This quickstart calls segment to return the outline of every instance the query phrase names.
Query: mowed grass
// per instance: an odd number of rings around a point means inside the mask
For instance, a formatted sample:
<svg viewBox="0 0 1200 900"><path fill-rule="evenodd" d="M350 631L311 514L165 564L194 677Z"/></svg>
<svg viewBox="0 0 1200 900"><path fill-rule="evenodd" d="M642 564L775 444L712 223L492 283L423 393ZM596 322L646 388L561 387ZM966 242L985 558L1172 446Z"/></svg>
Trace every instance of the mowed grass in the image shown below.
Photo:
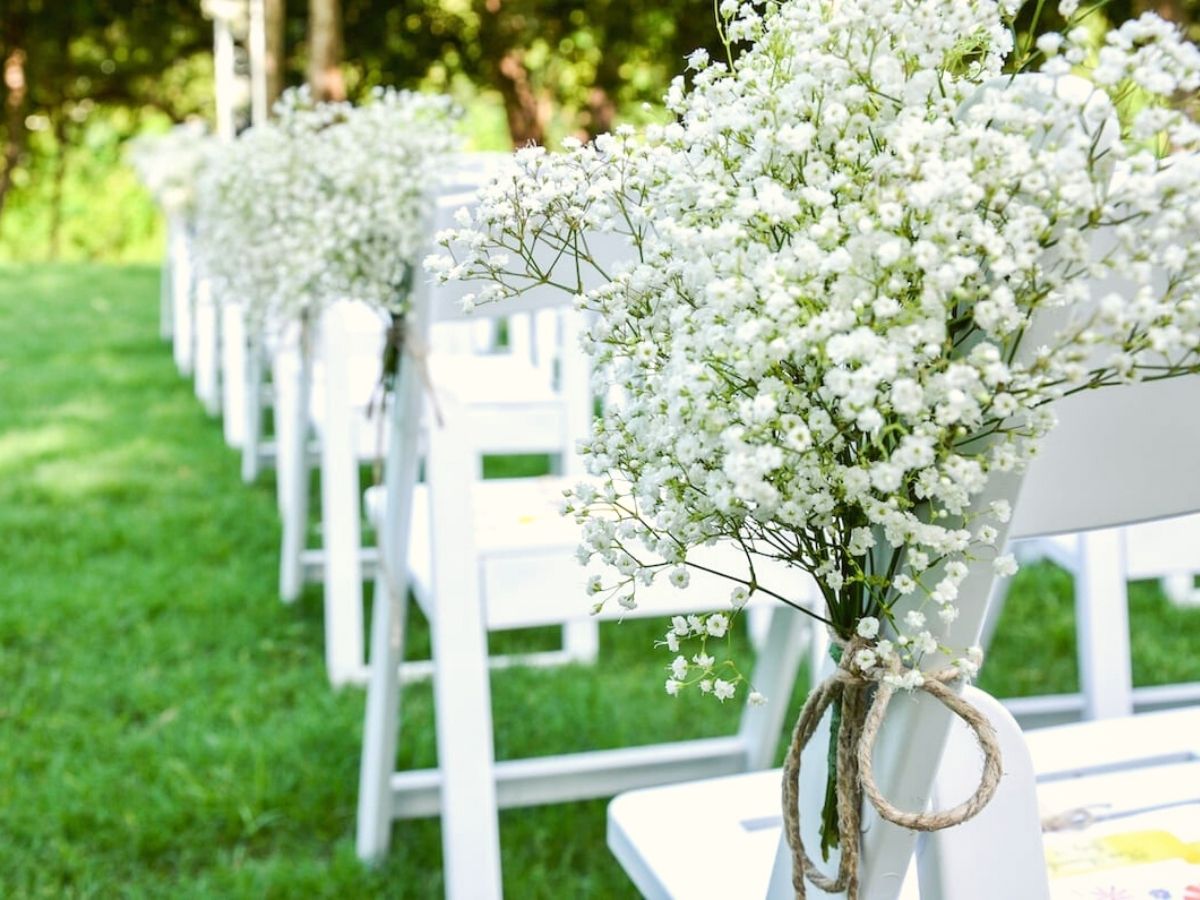
<svg viewBox="0 0 1200 900"><path fill-rule="evenodd" d="M435 819L396 823L391 857L377 869L364 869L353 856L353 837L363 693L330 690L324 675L319 587L289 608L276 595L278 524L270 479L250 488L239 483L237 458L177 374L157 331L158 272L154 268L0 267L0 897L303 897L439 897L442 893L439 824ZM720 734L736 728L738 708L662 695L664 657L650 648L660 622L604 627L602 665L546 671L507 671L493 675L497 755L502 758ZM505 889L514 898L629 897L635 893L605 847L603 801L504 812L501 823ZM1046 565L1023 572L1005 612L985 684L1000 694L1066 691L1075 681L1070 579ZM1200 613L1170 609L1154 587L1138 585L1132 595L1137 677L1141 683L1200 678L1200 664L1186 638L1200 626ZM428 686L405 692L400 765L429 766L435 757ZM418 619L409 644L415 654L428 643ZM802 700L803 678L790 707Z"/></svg>

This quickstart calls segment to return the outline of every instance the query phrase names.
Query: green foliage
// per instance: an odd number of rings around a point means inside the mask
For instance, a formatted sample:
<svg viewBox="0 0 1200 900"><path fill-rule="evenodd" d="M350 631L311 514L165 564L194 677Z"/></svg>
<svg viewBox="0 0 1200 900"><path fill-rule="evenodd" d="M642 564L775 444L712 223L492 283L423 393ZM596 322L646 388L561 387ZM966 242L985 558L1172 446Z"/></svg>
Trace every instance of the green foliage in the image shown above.
<svg viewBox="0 0 1200 900"><path fill-rule="evenodd" d="M123 142L140 128L154 129L166 121L162 114L135 115L123 107L96 108L77 129L75 142L60 142L48 128L30 135L31 164L15 173L15 188L0 220L0 261L27 261L54 258L68 260L155 261L162 241L162 223L153 202L123 161Z"/></svg>

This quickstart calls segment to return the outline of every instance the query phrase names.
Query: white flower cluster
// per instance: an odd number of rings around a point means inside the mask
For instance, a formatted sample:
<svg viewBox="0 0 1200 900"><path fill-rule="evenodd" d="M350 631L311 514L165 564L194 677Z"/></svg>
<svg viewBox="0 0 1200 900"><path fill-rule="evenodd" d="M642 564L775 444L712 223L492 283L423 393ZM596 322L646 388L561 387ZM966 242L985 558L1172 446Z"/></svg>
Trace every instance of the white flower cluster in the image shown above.
<svg viewBox="0 0 1200 900"><path fill-rule="evenodd" d="M429 200L457 145L450 101L444 97L381 89L365 104L313 103L305 90L287 92L276 107L276 121L249 130L223 149L203 181L197 219L201 262L218 283L221 298L244 304L252 322L274 324L314 315L324 305L342 298L356 299L395 312L403 306L419 251L425 242Z"/></svg>
<svg viewBox="0 0 1200 900"><path fill-rule="evenodd" d="M984 498L994 474L1021 470L1055 421L1048 403L1083 389L1200 370L1200 245L1180 237L1200 233L1200 133L1168 100L1200 86L1200 53L1151 14L1108 34L1097 54L1078 24L1041 45L1042 72L1001 76L1012 49L1011 7L993 0L792 0L760 6L722 0L728 38L748 44L725 64L694 53L690 86L678 78L666 99L678 121L636 137L628 131L558 155L523 150L518 174L485 190L479 208L443 240L450 253L431 266L438 277L489 281L476 301L502 299L537 283L556 283L598 314L585 344L621 391L584 451L603 488L582 487L570 507L585 525L584 559L601 558L618 572L613 595L629 606L637 587L694 562L694 550L719 539L734 540L755 559L781 560L812 573L826 598L828 624L840 639L870 642L855 663L909 688L920 683L921 659L946 649L943 638L971 563L990 558L1001 575L1016 567L996 546L1010 506ZM626 237L630 263L615 269L589 251L589 241L607 232ZM673 693L694 669L713 669L679 656L667 687ZM706 632L699 621L666 634L668 647ZM733 608L765 587L751 574ZM955 660L968 676L980 663L975 649ZM560 254L573 263L551 269L539 262Z"/></svg>
<svg viewBox="0 0 1200 900"><path fill-rule="evenodd" d="M195 202L197 183L205 167L212 159L217 143L201 122L187 122L176 126L166 133L140 136L129 142L127 158L142 182L154 197L157 203L169 214L190 215Z"/></svg>

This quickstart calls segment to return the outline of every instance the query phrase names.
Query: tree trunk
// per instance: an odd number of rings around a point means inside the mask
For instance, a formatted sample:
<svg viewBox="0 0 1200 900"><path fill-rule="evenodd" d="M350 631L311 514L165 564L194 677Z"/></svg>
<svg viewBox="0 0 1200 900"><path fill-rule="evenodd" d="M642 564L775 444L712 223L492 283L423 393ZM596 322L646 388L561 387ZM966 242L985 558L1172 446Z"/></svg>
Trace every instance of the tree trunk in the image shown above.
<svg viewBox="0 0 1200 900"><path fill-rule="evenodd" d="M313 96L319 101L342 100L346 98L345 81L341 70L342 44L340 7L339 0L309 0L309 56L308 79Z"/></svg>
<svg viewBox="0 0 1200 900"><path fill-rule="evenodd" d="M2 214L7 196L12 186L15 169L24 151L26 135L24 107L27 90L25 71L26 54L21 47L12 47L3 61L2 77L6 91L4 106L5 128L5 143L3 155L3 169L0 173L0 214Z"/></svg>
<svg viewBox="0 0 1200 900"><path fill-rule="evenodd" d="M66 115L61 109L56 113L54 122L55 154L50 218L48 257L50 261L57 261L61 254L61 242L64 213L63 207L64 187L68 164L68 124Z"/></svg>
<svg viewBox="0 0 1200 900"><path fill-rule="evenodd" d="M509 128L514 146L519 147L531 144L543 145L546 140L546 127L548 116L546 105L539 100L530 81L528 71L524 64L521 51L511 50L500 59L498 67L500 77L498 86L503 99Z"/></svg>
<svg viewBox="0 0 1200 900"><path fill-rule="evenodd" d="M264 0L264 13L266 48L264 63L267 91L268 106L273 105L283 91L284 85L284 65L286 57L285 32L285 0Z"/></svg>

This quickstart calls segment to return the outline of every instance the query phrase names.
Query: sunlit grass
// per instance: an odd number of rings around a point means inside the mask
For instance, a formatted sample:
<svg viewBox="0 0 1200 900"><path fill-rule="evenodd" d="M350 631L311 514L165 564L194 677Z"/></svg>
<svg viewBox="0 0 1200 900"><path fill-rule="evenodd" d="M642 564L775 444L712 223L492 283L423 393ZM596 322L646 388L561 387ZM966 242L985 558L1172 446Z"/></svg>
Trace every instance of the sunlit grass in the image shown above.
<svg viewBox="0 0 1200 900"><path fill-rule="evenodd" d="M278 523L270 480L249 489L239 482L237 458L173 368L168 348L157 339L157 270L66 266L0 270L0 897L331 897L441 897L440 830L436 820L397 823L390 860L378 870L365 870L354 859L352 841L363 694L330 691L323 672L320 589L310 588L294 608L277 600ZM737 709L662 695L664 657L650 650L658 622L604 627L602 666L548 671L507 671L493 676L497 753L501 758L649 742L733 731ZM520 898L628 897L635 894L604 845L604 801L504 812L502 838L506 891ZM1069 691L1075 680L1070 579L1046 565L1020 575L987 670L986 685L1001 694ZM1186 646L1200 613L1170 609L1151 585L1133 591L1137 677L1142 681L1200 678L1200 661ZM430 766L435 759L431 694L426 684L405 693L400 764ZM428 653L428 635L416 617L409 655ZM544 644L544 633L496 640L504 647Z"/></svg>

